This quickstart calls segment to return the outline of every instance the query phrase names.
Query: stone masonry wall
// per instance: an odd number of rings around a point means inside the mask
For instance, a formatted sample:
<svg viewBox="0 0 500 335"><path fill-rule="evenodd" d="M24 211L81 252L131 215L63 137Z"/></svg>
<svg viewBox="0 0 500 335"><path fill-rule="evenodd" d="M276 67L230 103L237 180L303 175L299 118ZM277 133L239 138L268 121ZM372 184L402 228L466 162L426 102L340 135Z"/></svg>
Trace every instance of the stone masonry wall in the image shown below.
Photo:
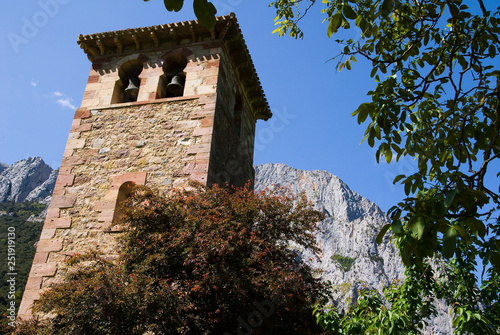
<svg viewBox="0 0 500 335"><path fill-rule="evenodd" d="M95 249L110 255L114 254L114 230L110 230L119 187L127 180L164 190L179 186L186 185L188 179L194 179L206 183L214 109L215 95L207 95L196 98L178 98L144 104L135 103L125 106L102 108L91 110L80 109L76 112L53 195L26 288L25 295L19 311L20 316L29 315L28 308L32 301L38 299L41 289L58 279L61 262L69 255Z"/></svg>

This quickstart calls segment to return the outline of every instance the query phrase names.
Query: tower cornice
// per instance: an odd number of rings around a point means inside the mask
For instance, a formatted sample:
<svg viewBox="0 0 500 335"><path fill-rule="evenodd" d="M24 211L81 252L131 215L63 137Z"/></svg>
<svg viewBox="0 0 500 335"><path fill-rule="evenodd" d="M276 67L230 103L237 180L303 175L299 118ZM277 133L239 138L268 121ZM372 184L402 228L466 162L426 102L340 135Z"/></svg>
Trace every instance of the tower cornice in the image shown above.
<svg viewBox="0 0 500 335"><path fill-rule="evenodd" d="M77 42L87 55L90 61L99 63L99 59L111 57L126 53L149 51L161 48L181 46L188 44L199 43L207 44L213 42L218 42L225 50L235 66L238 77L243 79L243 87L245 95L252 104L256 119L268 120L272 115L269 106L244 39L234 13L217 17L214 30L208 29L195 20L146 27L134 28L84 35L79 35Z"/></svg>

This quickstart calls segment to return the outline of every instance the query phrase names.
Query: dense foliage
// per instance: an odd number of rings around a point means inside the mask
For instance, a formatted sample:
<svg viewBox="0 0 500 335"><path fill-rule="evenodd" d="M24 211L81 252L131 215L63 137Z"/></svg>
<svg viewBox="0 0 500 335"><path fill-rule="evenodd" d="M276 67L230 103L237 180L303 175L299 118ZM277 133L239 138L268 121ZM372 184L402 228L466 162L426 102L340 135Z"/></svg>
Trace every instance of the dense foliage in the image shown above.
<svg viewBox="0 0 500 335"><path fill-rule="evenodd" d="M35 252L35 244L39 239L43 224L43 222L36 220L27 220L31 217L38 217L45 207L45 205L35 202L30 202L16 203L6 202L0 204L0 291L0 308L1 324L4 325L10 320L3 316L7 313L7 307L11 300L9 297L10 287L7 281L11 276L7 276L7 273L16 273L15 278L15 301L16 311L19 306ZM8 262L8 232L13 232L15 237L11 239L14 243L15 254L11 259L11 263ZM9 271L8 265L14 265L14 271Z"/></svg>
<svg viewBox="0 0 500 335"><path fill-rule="evenodd" d="M323 287L310 266L299 261L295 248L309 248L318 253L314 236L316 225L324 216L312 208L305 198L296 199L286 193L277 194L255 193L245 188L226 188L214 187L209 189L196 185L193 189L173 191L165 197L144 187L138 187L125 205L123 219L127 227L121 241L121 253L117 260L108 259L94 252L70 258L65 280L44 293L34 309L54 316L48 321L21 325L18 333L29 334L36 328L35 334L124 334L143 334L148 331L157 334L248 334L254 330L266 334L313 334L321 332L312 316L312 307L322 296Z"/></svg>
<svg viewBox="0 0 500 335"><path fill-rule="evenodd" d="M374 290L366 289L360 289L358 298L349 305L347 311L340 311L334 306L325 307L318 305L314 312L320 325L329 330L333 334L378 334L382 335L399 334L419 334L425 323L425 319L434 315L435 311L433 300L428 299L422 300L421 293L432 289L436 284L430 272L424 273L416 265L406 270L406 276L413 279L402 282L396 282L384 289L384 297Z"/></svg>

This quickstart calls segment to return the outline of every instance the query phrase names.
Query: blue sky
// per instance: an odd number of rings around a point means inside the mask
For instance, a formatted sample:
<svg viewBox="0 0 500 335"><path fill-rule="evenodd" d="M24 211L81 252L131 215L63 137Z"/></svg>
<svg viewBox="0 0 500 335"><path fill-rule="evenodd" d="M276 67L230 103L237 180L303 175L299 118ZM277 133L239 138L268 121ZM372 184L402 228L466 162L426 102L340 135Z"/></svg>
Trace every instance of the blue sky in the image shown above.
<svg viewBox="0 0 500 335"><path fill-rule="evenodd" d="M416 164L411 158L405 158L398 164L375 163L374 150L365 143L360 144L366 127L358 124L351 114L358 105L369 100L365 93L375 85L370 76L370 64L356 63L351 71L335 71L335 61L328 61L340 52L339 47L326 36L326 25L317 5L303 22L305 36L302 41L273 34L275 11L267 6L268 1L216 0L219 16L235 12L274 116L269 122L258 121L256 139L255 164L272 163L284 163L296 168L326 170L340 177L355 191L380 205L385 211L404 197L401 187L392 185L392 180L397 174L416 172ZM10 164L27 157L40 156L54 168L59 167L75 109L80 105L91 64L76 42L79 35L195 19L191 9L187 7L178 13L167 13L161 0L152 0L146 3L140 0L117 1L36 0L32 1L10 1L5 3L0 22L1 41L0 56L1 99L0 112L0 162Z"/></svg>

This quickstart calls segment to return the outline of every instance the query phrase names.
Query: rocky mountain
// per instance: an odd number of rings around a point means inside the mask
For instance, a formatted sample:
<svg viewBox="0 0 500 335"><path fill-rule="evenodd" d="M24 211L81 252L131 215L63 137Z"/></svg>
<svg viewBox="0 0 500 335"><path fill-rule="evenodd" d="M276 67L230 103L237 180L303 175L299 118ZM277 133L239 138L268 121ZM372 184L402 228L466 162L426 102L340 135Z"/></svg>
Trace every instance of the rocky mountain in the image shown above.
<svg viewBox="0 0 500 335"><path fill-rule="evenodd" d="M11 202L18 203L26 201L31 201L48 202L52 193L57 176L58 170L54 170L39 157L31 158L31 157L17 162L10 166L0 162L0 202Z"/></svg>
<svg viewBox="0 0 500 335"><path fill-rule="evenodd" d="M332 282L335 302L345 308L348 299L355 300L359 289L365 287L376 289L381 293L383 287L388 285L392 281L404 278L404 268L399 258L397 251L387 236L380 245L376 244L375 239L382 226L388 223L388 219L376 204L354 192L339 178L326 171L308 171L298 170L283 164L263 164L255 167L256 174L255 189L283 187L290 189L294 195L304 191L309 201L313 202L316 208L328 216L320 225L321 231L317 237L317 241L322 250L319 261L315 261L315 265L323 270L323 279ZM425 334L446 334L451 333L451 321L447 314L447 308L436 301L439 314L424 331ZM307 251L303 251L302 259L309 259L312 255Z"/></svg>

